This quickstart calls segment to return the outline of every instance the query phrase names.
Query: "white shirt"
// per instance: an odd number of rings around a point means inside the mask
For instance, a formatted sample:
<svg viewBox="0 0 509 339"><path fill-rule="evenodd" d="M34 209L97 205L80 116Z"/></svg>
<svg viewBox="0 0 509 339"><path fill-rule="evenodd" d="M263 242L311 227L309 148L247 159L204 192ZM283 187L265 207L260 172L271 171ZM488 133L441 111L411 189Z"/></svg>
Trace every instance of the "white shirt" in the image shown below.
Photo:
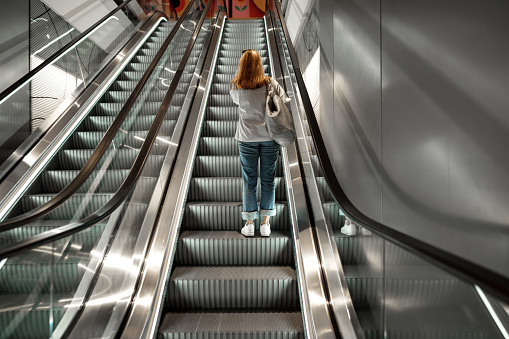
<svg viewBox="0 0 509 339"><path fill-rule="evenodd" d="M266 126L265 118L266 114L266 86L262 86L261 88L255 89L242 89L230 90L230 94L234 103L239 106L239 119L235 136L235 139L245 142L256 142L269 141L273 140L270 136ZM271 78L271 83L278 93L284 102L290 101L283 89L277 82L277 81Z"/></svg>

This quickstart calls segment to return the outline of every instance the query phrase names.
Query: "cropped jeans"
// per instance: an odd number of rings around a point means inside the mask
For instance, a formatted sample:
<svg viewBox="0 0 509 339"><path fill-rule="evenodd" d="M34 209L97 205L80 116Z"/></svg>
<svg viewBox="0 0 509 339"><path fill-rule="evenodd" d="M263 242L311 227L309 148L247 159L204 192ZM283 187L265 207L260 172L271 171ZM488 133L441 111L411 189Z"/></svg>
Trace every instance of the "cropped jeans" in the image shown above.
<svg viewBox="0 0 509 339"><path fill-rule="evenodd" d="M261 216L272 216L276 215L275 204L275 170L280 146L274 141L252 142L245 142L239 141L240 160L242 169L243 187L243 205L242 220L254 220ZM261 188L260 211L258 212L257 194L258 176L258 162L260 162L260 176Z"/></svg>

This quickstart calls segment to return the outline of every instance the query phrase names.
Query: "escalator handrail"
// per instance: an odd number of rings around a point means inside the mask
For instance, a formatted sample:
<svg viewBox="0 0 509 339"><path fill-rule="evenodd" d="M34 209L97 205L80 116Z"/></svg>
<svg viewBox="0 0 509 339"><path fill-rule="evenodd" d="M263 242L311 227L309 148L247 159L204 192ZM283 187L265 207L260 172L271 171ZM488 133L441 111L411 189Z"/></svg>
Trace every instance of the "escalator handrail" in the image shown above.
<svg viewBox="0 0 509 339"><path fill-rule="evenodd" d="M405 249L455 275L490 292L505 301L509 301L509 278L484 267L398 231L371 218L362 213L350 200L342 188L336 176L325 146L314 112L312 104L305 86L297 56L289 35L279 2L274 2L287 44L290 56L309 126L320 164L323 170L326 181L334 197L348 217L385 239Z"/></svg>
<svg viewBox="0 0 509 339"><path fill-rule="evenodd" d="M35 247L61 239L81 231L101 221L110 215L125 201L138 179L141 173L165 116L189 57L208 11L213 1L209 1L206 5L185 52L155 118L130 171L128 175L112 198L98 210L89 215L70 224L34 236L10 245L5 246L0 249L0 258L5 258L19 254ZM187 14L187 10L193 5L195 1L191 1L181 17L184 18Z"/></svg>
<svg viewBox="0 0 509 339"><path fill-rule="evenodd" d="M110 12L93 25L83 32L80 35L73 39L57 51L42 63L26 74L6 89L0 93L0 102L15 92L33 78L41 71L47 66L53 62L61 55L69 49L73 48L77 44L85 37L91 32L106 21L114 14L126 6L126 5L133 0L127 0Z"/></svg>
<svg viewBox="0 0 509 339"><path fill-rule="evenodd" d="M4 221L0 223L0 232L23 226L49 213L62 204L76 192L88 178L108 148L110 143L119 130L123 122L136 101L138 96L172 40L190 9L193 5L195 1L191 1L186 8L183 14L163 43L160 49L120 111L100 141L98 145L84 166L76 176L66 187L50 200L44 204L26 213Z"/></svg>

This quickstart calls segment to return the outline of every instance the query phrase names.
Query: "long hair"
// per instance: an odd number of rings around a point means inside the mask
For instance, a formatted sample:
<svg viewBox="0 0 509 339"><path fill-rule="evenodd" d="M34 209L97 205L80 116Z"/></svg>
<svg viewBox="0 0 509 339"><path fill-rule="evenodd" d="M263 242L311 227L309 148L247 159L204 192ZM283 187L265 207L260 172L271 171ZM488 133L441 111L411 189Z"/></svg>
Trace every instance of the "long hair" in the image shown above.
<svg viewBox="0 0 509 339"><path fill-rule="evenodd" d="M256 89L270 83L270 77L265 76L261 57L256 50L246 50L240 58L238 70L235 77L230 81L230 89Z"/></svg>

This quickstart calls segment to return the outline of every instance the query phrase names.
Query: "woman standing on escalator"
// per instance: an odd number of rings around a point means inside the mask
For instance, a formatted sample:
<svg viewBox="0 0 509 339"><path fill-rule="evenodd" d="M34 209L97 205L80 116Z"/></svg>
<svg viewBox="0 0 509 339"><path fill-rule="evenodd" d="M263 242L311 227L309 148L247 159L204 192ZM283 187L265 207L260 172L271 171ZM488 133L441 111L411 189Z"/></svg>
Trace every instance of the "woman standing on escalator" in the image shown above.
<svg viewBox="0 0 509 339"><path fill-rule="evenodd" d="M261 58L257 50L244 50L239 62L239 67L235 77L230 84L230 94L233 100L239 107L239 119L235 136L238 141L243 181L243 207L242 218L246 223L240 232L245 236L254 236L254 222L260 215L263 219L260 228L260 236L270 236L270 217L276 215L275 204L275 170L280 146L270 137L265 121L265 110L267 91L266 87L270 82L284 101L289 101L284 91L275 80L265 75ZM258 171L258 162L260 162L260 171L261 191L260 210L258 211L257 193Z"/></svg>

